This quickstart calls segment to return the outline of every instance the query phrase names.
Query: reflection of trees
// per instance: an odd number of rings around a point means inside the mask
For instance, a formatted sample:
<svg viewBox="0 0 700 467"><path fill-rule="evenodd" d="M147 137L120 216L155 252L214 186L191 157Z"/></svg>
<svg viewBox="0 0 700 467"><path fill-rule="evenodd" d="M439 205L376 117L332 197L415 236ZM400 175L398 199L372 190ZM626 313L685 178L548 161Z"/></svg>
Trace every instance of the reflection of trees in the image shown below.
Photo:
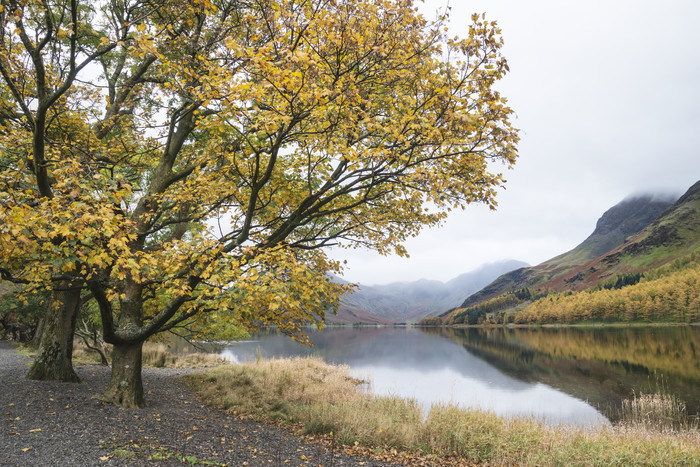
<svg viewBox="0 0 700 467"><path fill-rule="evenodd" d="M601 408L618 407L621 399L630 397L633 393L668 391L687 403L688 413L693 414L700 411L700 360L697 354L700 350L700 329L695 327L641 327L637 328L538 328L534 329L474 328L462 329L444 328L436 332L464 346L469 352L493 365L506 374L525 381L540 381L587 401ZM428 330L432 335L437 330Z"/></svg>
<svg viewBox="0 0 700 467"><path fill-rule="evenodd" d="M327 329L321 332L309 332L309 337L315 346L311 348L299 345L284 336L275 333L266 335L257 342L259 335L253 336L253 341L233 344L227 348L227 353L234 355L239 362L254 361L258 352L265 358L314 354L331 363L348 364L354 367L372 367L394 369L408 369L426 373L447 368L469 379L480 380L501 388L511 390L525 389L532 385L524 383L522 379L515 379L504 374L489 364L469 353L459 344L438 334L428 335L414 329L381 327L356 329L351 328Z"/></svg>

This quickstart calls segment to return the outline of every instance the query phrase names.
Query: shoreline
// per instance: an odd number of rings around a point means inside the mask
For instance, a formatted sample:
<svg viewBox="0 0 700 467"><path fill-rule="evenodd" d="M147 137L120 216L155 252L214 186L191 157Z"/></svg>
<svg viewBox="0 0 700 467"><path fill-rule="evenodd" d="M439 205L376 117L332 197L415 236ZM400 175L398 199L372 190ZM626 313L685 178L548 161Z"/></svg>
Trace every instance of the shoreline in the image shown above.
<svg viewBox="0 0 700 467"><path fill-rule="evenodd" d="M684 431L669 431L645 422L608 427L586 428L552 424L526 417L506 417L475 409L463 409L448 405L435 405L426 416L414 401L398 397L377 396L362 390L348 372L348 367L327 364L318 358L296 357L260 361L248 364L228 365L185 377L204 401L236 414L244 414L274 423L301 426L307 434L371 451L394 452L407 458L416 457L430 465L468 465L484 463L498 465L602 465L658 465L700 463L700 432L693 426Z"/></svg>
<svg viewBox="0 0 700 467"><path fill-rule="evenodd" d="M440 325L424 325L417 323L398 323L382 324L362 323L348 324L334 323L326 324L323 328L372 328L395 327L407 327L433 329L446 328L483 328L487 329L496 328L540 328L544 327L555 328L580 327L671 327L700 326L700 322L685 323L679 322L672 322L666 323L662 322L644 323L637 322L633 323L620 322L608 323L603 322L599 323L555 323L533 324L516 324L512 323L504 324L476 324L472 325L466 324Z"/></svg>
<svg viewBox="0 0 700 467"><path fill-rule="evenodd" d="M297 436L289 429L257 422L249 418L234 416L203 403L179 378L193 371L182 368L143 368L143 377L147 406L142 409L124 409L95 400L93 396L106 388L110 373L109 368L97 364L75 365L83 383L66 383L27 380L25 376L30 358L17 353L14 343L0 340L0 401L5 421L0 430L0 458L3 464L20 466L31 465L128 466L141 465L169 466L196 465L309 465L314 462L329 465L387 467L393 464L326 450L320 445Z"/></svg>

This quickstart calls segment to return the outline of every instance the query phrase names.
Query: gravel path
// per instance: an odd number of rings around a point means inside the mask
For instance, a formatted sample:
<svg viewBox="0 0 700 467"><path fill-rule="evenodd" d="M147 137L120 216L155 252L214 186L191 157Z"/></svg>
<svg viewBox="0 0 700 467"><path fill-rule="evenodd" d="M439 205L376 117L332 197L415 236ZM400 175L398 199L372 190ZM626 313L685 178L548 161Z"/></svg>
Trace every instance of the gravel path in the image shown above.
<svg viewBox="0 0 700 467"><path fill-rule="evenodd" d="M25 378L31 358L15 354L12 344L0 340L0 409L3 413L0 428L0 466L67 466L186 465L277 466L388 466L383 463L327 451L318 445L305 442L284 429L235 418L219 410L205 406L176 378L187 370L144 369L143 377L148 405L145 409L122 409L98 401L92 398L107 386L110 369L96 365L78 366L76 370L83 384L32 381Z"/></svg>

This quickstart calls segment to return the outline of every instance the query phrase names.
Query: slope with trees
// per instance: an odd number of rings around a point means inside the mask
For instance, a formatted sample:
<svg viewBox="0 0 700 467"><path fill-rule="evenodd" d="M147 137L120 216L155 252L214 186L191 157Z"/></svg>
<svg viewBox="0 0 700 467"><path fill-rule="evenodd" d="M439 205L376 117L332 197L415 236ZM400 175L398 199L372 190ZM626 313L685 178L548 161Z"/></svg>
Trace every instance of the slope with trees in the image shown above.
<svg viewBox="0 0 700 467"><path fill-rule="evenodd" d="M302 324L322 325L325 313L347 288L328 279L342 268L324 254L323 247L336 244L367 247L384 254L406 254L401 243L424 227L441 223L448 210L479 201L495 208L496 188L504 182L502 175L492 171L494 160L510 167L516 159L517 131L509 124L511 110L493 86L509 69L500 52L502 41L496 24L476 15L465 38L446 37L445 16L432 23L418 15L411 0L309 1L268 0L251 3L221 0L99 3L60 0L19 2L3 0L0 15L0 269L3 279L22 284L27 295L42 288L51 292L41 344L30 376L41 379L75 379L70 357L77 312L87 299L97 303L105 342L113 344L112 378L102 398L123 406L142 406L141 349L144 341L160 332L180 329L209 336L269 324L303 340Z"/></svg>
<svg viewBox="0 0 700 467"><path fill-rule="evenodd" d="M448 322L455 323L467 314L485 316L482 304L503 300L520 290L528 290L531 297L509 302L498 310L516 307L521 310L532 300L548 295L548 299L539 300L536 305L541 308L554 300L565 299L569 304L574 298L568 298L572 293L584 302L595 297L599 299L607 294L609 299L632 293L632 289L623 291L616 291L627 284L639 293L646 294L650 285L636 284L641 280L645 283L657 274L655 269L670 263L693 264L695 256L700 249L700 182L698 182L673 204L662 210L664 202L650 196L626 201L607 211L599 221L595 232L577 248L532 268L523 268L502 276L485 288L469 297L458 310L452 310L440 315ZM629 311L626 318L612 312L596 313L593 319L587 310L584 317L569 313L558 318L550 316L544 321L595 319L633 321ZM667 314L677 301L673 299L661 305L657 303L657 310L650 319L667 321L672 320ZM694 295L693 284L678 276L674 279L684 287L683 295ZM623 238L622 233L629 234L622 244L600 255L594 256L614 243L611 238ZM533 321L533 315L522 312L519 321ZM695 274L690 265L684 274ZM687 316L694 316L693 309L687 309ZM589 294L575 293L589 289ZM658 216L648 219L660 210ZM657 294L650 292L653 299ZM544 316L539 311L536 316Z"/></svg>
<svg viewBox="0 0 700 467"><path fill-rule="evenodd" d="M564 280L575 276L577 268L621 245L633 235L638 233L672 204L673 200L650 195L627 198L606 211L597 222L593 233L574 249L530 268L522 268L502 276L483 289L465 299L461 307L467 307L489 298L493 298L503 293L524 288L532 289L536 293L552 287L551 281L559 279Z"/></svg>
<svg viewBox="0 0 700 467"><path fill-rule="evenodd" d="M683 323L700 322L700 253L695 253L685 258L638 276L638 282L628 285L624 279L630 275L619 276L616 280L593 289L577 292L551 294L534 302L515 316L514 321L518 323L565 323L585 321L624 322L664 322Z"/></svg>

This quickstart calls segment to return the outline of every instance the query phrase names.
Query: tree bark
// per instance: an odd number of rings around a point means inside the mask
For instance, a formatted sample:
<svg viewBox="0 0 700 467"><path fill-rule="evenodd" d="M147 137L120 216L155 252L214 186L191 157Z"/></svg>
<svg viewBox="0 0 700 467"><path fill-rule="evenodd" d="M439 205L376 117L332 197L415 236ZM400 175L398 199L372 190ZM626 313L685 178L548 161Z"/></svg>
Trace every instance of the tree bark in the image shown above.
<svg viewBox="0 0 700 467"><path fill-rule="evenodd" d="M141 374L142 366L142 350L143 342L127 343L114 344L112 354L112 371L110 383L103 394L97 399L127 408L140 408L145 406L144 394Z"/></svg>
<svg viewBox="0 0 700 467"><path fill-rule="evenodd" d="M58 284L53 293L44 320L43 330L37 355L28 373L27 378L37 380L52 380L66 382L80 382L79 378L72 366L72 356L74 332L81 302L80 298L81 288L65 281Z"/></svg>

